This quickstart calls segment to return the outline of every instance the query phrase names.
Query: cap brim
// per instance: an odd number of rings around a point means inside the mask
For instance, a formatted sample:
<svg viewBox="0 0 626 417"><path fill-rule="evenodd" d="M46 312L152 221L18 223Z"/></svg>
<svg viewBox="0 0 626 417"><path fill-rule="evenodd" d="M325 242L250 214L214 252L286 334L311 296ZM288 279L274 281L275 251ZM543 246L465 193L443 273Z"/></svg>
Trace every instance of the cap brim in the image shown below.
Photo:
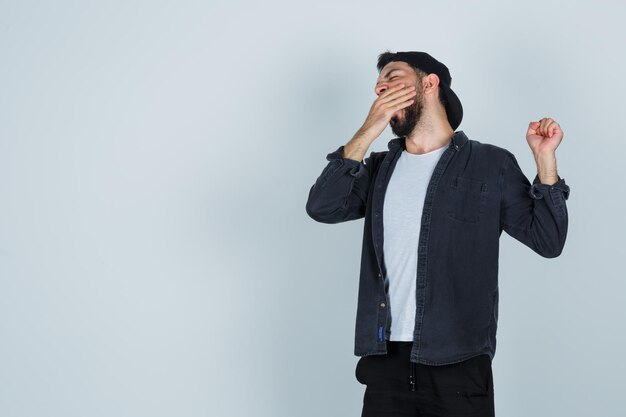
<svg viewBox="0 0 626 417"><path fill-rule="evenodd" d="M445 84L440 84L442 90L446 97L447 101L446 111L449 122L454 131L457 129L461 122L463 117L463 110L462 105L460 100L456 94L450 87Z"/></svg>

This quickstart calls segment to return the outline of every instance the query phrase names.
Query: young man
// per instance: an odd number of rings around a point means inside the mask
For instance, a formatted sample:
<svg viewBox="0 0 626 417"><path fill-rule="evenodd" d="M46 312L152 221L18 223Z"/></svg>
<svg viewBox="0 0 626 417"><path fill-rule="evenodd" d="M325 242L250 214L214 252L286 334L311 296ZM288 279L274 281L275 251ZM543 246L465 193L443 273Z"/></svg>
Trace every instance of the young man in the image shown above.
<svg viewBox="0 0 626 417"><path fill-rule="evenodd" d="M375 88L376 98L363 125L349 142L327 155L328 163L310 190L306 207L307 214L316 221L331 224L365 217L355 336L354 354L361 357L355 370L356 379L366 386L362 416L494 416L492 361L495 353L498 312L498 262L499 240L502 230L547 259L557 257L564 247L568 224L567 201L569 188L557 173L555 151L564 136L559 124L549 117L528 124L526 138L538 167L532 185L521 170L514 155L502 147L469 139L462 130L456 131L463 114L461 103L450 87L451 77L447 67L425 52L384 52L378 58L379 75ZM371 144L383 131L389 122L396 137L389 141L387 151L373 152L363 161Z"/></svg>

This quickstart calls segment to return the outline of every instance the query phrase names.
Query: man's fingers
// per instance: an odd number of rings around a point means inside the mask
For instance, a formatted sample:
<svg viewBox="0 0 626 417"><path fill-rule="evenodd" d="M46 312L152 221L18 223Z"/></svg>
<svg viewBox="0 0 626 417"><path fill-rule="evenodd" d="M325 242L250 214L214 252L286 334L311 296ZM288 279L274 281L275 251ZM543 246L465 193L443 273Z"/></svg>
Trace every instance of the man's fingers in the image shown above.
<svg viewBox="0 0 626 417"><path fill-rule="evenodd" d="M543 124L542 135L544 136L548 136L548 130L550 127L550 123L552 123L552 120L550 119L544 119Z"/></svg>
<svg viewBox="0 0 626 417"><path fill-rule="evenodd" d="M386 103L387 105L394 106L398 103L403 102L413 97L417 94L415 91L407 91L391 100Z"/></svg>
<svg viewBox="0 0 626 417"><path fill-rule="evenodd" d="M381 103L387 103L392 100L403 95L403 94L407 94L412 91L415 91L413 86L408 86L404 87L402 83L396 86L389 89L382 93L379 99Z"/></svg>
<svg viewBox="0 0 626 417"><path fill-rule="evenodd" d="M529 122L529 132L537 134L543 136L547 136L551 137L560 130L560 126L554 119L546 117L536 122Z"/></svg>
<svg viewBox="0 0 626 417"><path fill-rule="evenodd" d="M558 123L553 120L550 120L546 125L545 132L544 136L552 137L555 133L559 132L560 128L558 124Z"/></svg>
<svg viewBox="0 0 626 417"><path fill-rule="evenodd" d="M394 107L394 112L401 109L406 107L413 103L416 100L411 100L403 102L400 103L395 106Z"/></svg>
<svg viewBox="0 0 626 417"><path fill-rule="evenodd" d="M552 118L546 118L548 117L541 119L541 124L539 129L539 133L543 136L547 136L549 127L553 120Z"/></svg>

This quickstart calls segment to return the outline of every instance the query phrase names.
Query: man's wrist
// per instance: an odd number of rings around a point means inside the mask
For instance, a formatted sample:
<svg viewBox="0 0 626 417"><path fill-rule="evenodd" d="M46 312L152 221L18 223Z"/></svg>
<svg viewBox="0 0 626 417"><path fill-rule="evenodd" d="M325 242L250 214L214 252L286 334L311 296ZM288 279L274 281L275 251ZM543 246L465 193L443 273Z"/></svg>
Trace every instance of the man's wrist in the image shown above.
<svg viewBox="0 0 626 417"><path fill-rule="evenodd" d="M558 181L558 177L556 159L554 152L552 152L545 154L541 154L535 155L535 159L537 167L537 174L542 184L552 185Z"/></svg>

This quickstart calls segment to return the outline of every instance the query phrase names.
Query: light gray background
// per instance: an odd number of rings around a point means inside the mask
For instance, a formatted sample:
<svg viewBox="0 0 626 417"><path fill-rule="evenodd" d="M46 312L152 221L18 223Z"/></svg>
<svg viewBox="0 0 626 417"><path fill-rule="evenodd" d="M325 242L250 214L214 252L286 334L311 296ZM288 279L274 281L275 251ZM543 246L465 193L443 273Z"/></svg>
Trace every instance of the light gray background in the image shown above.
<svg viewBox="0 0 626 417"><path fill-rule="evenodd" d="M307 217L304 208L309 189L326 164L325 155L345 143L362 124L374 98L376 56L385 50L425 50L448 65L466 113L460 128L471 138L511 149L530 180L536 169L524 135L529 121L552 116L566 133L557 153L559 173L571 187L569 237L561 257L546 260L504 233L501 240L499 329L494 371L497 416L622 416L625 381L624 232L623 129L626 61L623 50L626 7L620 1L596 1L584 6L566 2L264 2L51 2L1 1L0 6L0 406L1 416L359 416L364 388L354 378L353 344L363 220L336 225L319 224ZM383 151L393 135L388 128L371 148Z"/></svg>

